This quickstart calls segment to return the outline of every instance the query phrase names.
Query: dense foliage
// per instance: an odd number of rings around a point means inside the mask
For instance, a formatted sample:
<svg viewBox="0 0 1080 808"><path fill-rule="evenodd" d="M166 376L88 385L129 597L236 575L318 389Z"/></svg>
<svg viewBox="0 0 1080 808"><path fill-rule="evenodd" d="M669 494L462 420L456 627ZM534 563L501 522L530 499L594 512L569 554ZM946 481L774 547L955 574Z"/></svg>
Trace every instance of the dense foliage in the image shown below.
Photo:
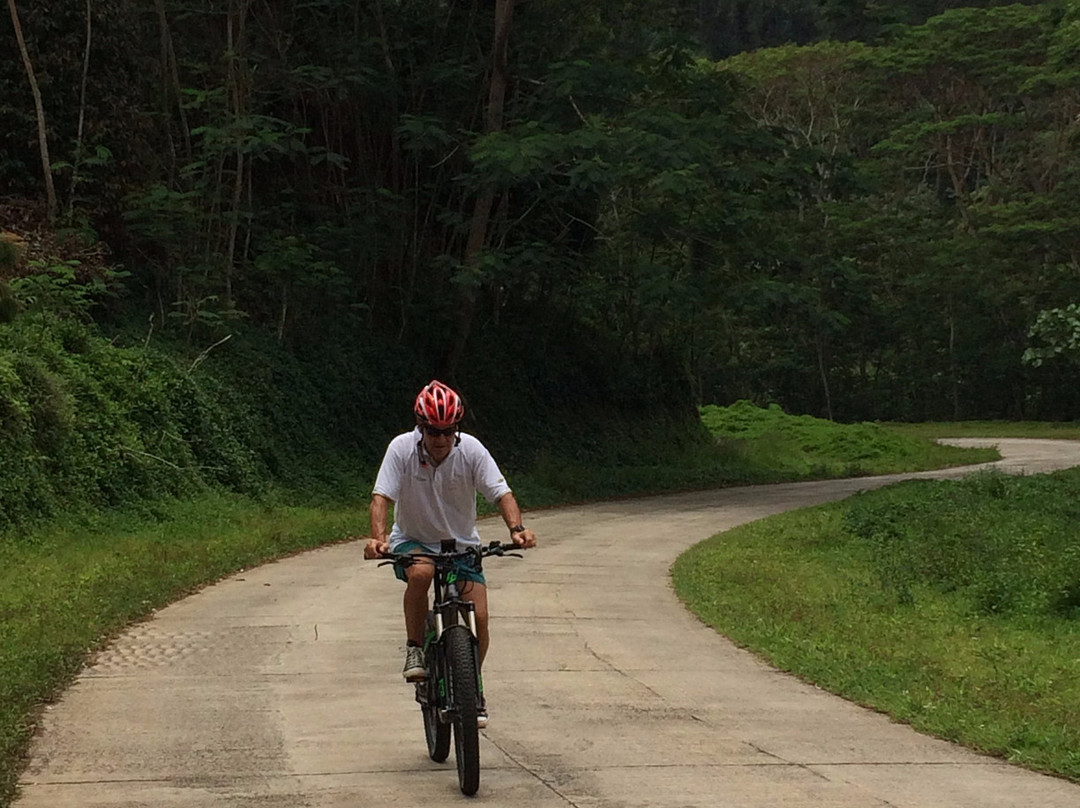
<svg viewBox="0 0 1080 808"><path fill-rule="evenodd" d="M85 5L56 1L15 4L42 106L58 197L57 226L45 232L22 200L40 198L39 118L22 59L0 63L0 183L14 195L0 201L5 226L28 238L30 260L0 256L17 303L27 309L57 284L33 277L68 265L75 286L95 280L123 294L94 313L109 333L152 319L155 334L205 347L245 327L271 336L302 361L346 345L381 346L410 360L420 380L437 375L542 422L575 422L584 409L595 423L645 412L691 418L694 404L744 398L839 420L1069 416L1080 404L1068 306L1080 299L1076 209L1080 10L1073 0L1012 5L988 3L692 3L443 2L96 0ZM736 38L722 47L712 40L719 24ZM59 306L85 316L88 306L68 297ZM0 40L14 40L11 20L1 18ZM734 56L717 63L699 58L707 51Z"/></svg>
<svg viewBox="0 0 1080 808"><path fill-rule="evenodd" d="M188 495L214 487L255 494L274 480L302 486L318 468L330 478L339 442L373 463L381 441L397 427L363 393L364 350L322 352L308 362L251 333L205 353L147 346L145 342L106 340L84 324L26 318L0 328L0 531L76 509L124 505L171 496ZM375 370L388 390L403 383L393 377L394 365L383 361Z"/></svg>
<svg viewBox="0 0 1080 808"><path fill-rule="evenodd" d="M757 350L763 364L783 365L767 375L782 385L783 372L803 377L802 407L787 382L786 404L812 411L822 402L835 411L920 420L968 415L1065 417L1077 408L1075 367L1061 362L1035 369L1021 363L1030 330L1041 309L1062 307L1080 295L1074 207L1077 172L1075 141L1080 100L1073 55L1078 44L1077 6L1046 5L956 10L897 33L887 45L831 44L739 55L724 65L752 83L748 111L763 124L783 127L793 148L815 147L845 158L860 187L845 195L823 184L815 204L803 208L790 231L798 241L749 282L773 289L773 304L761 312L761 296L747 297L757 310L757 324L742 333L742 341ZM809 363L818 366L818 391L811 393Z"/></svg>
<svg viewBox="0 0 1080 808"><path fill-rule="evenodd" d="M851 41L874 42L884 40L900 26L923 24L927 19L957 7L982 8L1014 4L1016 0L890 0L886 2L871 0L702 0L698 4L698 13L704 27L704 36L709 55L713 58L722 58L742 52L794 43L802 45L823 41ZM1024 4L1031 5L1039 0L1024 0Z"/></svg>
<svg viewBox="0 0 1080 808"><path fill-rule="evenodd" d="M399 346L375 341L322 343L297 339L287 347L256 329L243 328L233 337L198 348L145 331L126 330L106 340L96 327L39 310L0 326L0 534L23 533L35 523L62 515L117 506L155 509L162 497L184 497L220 489L260 496L283 486L306 495L346 494L353 500L365 498L387 440L410 426L417 360ZM618 391L603 389L582 369L556 370L538 345L536 359L508 371L509 353L500 347L471 363L462 376L470 395L464 428L481 436L509 472L530 470L520 495L526 505L726 483L740 478L739 459L712 444L701 422L655 412L591 411L584 406L589 399L618 401ZM507 387L484 386L486 376L505 380ZM572 421L564 413L580 409ZM595 469L606 469L598 482Z"/></svg>

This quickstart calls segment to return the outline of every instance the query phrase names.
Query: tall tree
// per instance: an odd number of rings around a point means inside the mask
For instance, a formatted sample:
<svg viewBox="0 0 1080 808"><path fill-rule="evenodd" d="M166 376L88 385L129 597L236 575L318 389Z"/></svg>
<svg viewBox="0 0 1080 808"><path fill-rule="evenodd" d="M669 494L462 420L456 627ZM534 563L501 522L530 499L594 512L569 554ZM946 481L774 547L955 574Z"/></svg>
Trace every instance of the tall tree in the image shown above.
<svg viewBox="0 0 1080 808"><path fill-rule="evenodd" d="M497 190L494 181L483 181L476 196L463 259L465 272L461 285L461 300L454 339L445 371L447 378L454 378L463 355L472 326L476 303L476 291L473 278L478 271L482 253L487 241L490 220ZM514 7L514 0L495 0L494 27L486 112L484 120L484 133L489 135L502 130L506 96L509 84L508 53Z"/></svg>
<svg viewBox="0 0 1080 808"><path fill-rule="evenodd" d="M52 165L49 154L46 120L42 98L31 59L25 41L15 0L8 0L9 11L21 56L34 98L38 130L38 141L47 201L47 216L50 223L55 220L57 212L57 199L52 174Z"/></svg>
<svg viewBox="0 0 1080 808"><path fill-rule="evenodd" d="M92 17L91 0L85 0L86 36L82 72L80 85L79 112L75 143L75 149L68 195L68 217L70 219L74 208L76 192L80 177L79 172L84 150L83 140L86 108L87 82L89 73L92 37Z"/></svg>

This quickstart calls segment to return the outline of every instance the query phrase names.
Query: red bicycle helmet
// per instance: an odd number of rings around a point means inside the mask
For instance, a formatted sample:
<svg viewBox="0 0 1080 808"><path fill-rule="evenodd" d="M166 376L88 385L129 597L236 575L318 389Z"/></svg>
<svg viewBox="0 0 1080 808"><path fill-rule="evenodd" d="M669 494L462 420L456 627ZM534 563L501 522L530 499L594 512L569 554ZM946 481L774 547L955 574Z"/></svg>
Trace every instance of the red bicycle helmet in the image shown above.
<svg viewBox="0 0 1080 808"><path fill-rule="evenodd" d="M460 397L454 390L437 380L433 380L422 389L416 399L414 409L419 424L432 426L439 429L445 429L460 423L465 413L464 405Z"/></svg>

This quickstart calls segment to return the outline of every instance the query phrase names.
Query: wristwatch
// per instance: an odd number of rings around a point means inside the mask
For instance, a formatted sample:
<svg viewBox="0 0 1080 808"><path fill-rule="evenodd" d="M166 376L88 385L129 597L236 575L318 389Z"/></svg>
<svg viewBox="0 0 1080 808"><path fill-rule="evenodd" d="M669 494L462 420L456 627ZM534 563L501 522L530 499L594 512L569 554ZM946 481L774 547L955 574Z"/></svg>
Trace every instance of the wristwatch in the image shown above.
<svg viewBox="0 0 1080 808"><path fill-rule="evenodd" d="M520 524L510 526L509 530L512 535L517 533L524 532L525 530L524 526Z"/></svg>

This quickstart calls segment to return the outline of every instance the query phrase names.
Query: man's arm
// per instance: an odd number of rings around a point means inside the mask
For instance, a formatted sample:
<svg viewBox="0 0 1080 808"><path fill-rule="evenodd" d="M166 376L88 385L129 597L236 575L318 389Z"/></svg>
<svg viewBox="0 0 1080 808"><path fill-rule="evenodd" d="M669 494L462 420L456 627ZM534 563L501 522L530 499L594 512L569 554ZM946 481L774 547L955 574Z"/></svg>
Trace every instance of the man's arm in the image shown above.
<svg viewBox="0 0 1080 808"><path fill-rule="evenodd" d="M391 500L382 494L373 494L369 509L371 536L364 549L364 556L367 560L380 557L389 550L389 544L387 540L386 524Z"/></svg>
<svg viewBox="0 0 1080 808"><path fill-rule="evenodd" d="M510 531L513 542L524 548L535 547L537 541L534 532L522 526L522 517L520 509L511 491L507 492L498 500L497 505L507 526Z"/></svg>

